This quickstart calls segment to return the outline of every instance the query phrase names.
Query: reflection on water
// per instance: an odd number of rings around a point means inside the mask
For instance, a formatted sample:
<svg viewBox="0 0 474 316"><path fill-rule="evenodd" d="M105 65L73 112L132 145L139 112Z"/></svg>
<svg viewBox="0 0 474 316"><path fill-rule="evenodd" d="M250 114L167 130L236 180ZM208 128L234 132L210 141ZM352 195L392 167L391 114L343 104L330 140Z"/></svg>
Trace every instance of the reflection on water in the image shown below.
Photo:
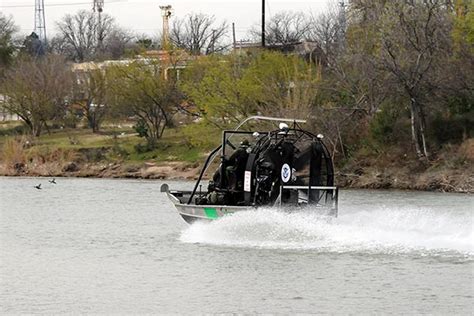
<svg viewBox="0 0 474 316"><path fill-rule="evenodd" d="M415 192L350 190L341 192L340 215L337 219L322 218L310 212L290 213L268 209L234 215L212 223L188 226L178 216L172 206L159 191L161 181L70 179L57 179L57 186L39 178L0 178L0 313L7 313L250 313L388 313L470 313L473 309L473 196L463 195ZM192 183L172 182L171 188L192 187ZM43 190L37 190L32 187L41 182Z"/></svg>

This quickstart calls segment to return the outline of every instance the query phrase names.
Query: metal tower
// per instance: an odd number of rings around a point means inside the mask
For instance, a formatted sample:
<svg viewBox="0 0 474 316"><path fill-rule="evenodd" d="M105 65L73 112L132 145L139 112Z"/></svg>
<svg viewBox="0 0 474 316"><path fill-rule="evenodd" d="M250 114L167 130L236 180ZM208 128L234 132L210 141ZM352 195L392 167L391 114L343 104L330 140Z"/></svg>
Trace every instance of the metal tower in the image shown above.
<svg viewBox="0 0 474 316"><path fill-rule="evenodd" d="M103 50L103 42L104 38L102 22L101 16L103 11L104 4L104 0L94 0L93 3L93 12L97 12L98 18L97 38L99 51Z"/></svg>
<svg viewBox="0 0 474 316"><path fill-rule="evenodd" d="M346 20L346 8L347 6L344 0L339 1L339 15L338 19L339 21L338 40L341 46L341 48L343 48L345 43L346 29L346 25L347 21Z"/></svg>
<svg viewBox="0 0 474 316"><path fill-rule="evenodd" d="M39 39L42 43L45 47L47 43L46 32L45 18L44 1L42 0L35 0L35 15L34 28L34 32L38 35Z"/></svg>

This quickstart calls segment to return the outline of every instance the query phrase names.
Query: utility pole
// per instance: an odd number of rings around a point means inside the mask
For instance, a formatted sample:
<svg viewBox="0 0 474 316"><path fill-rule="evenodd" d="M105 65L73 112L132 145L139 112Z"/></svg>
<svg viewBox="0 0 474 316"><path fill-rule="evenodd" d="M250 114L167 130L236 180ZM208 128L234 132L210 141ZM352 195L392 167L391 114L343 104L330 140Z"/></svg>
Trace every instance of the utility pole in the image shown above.
<svg viewBox="0 0 474 316"><path fill-rule="evenodd" d="M262 28L261 41L262 41L261 45L264 49L265 45L265 0L262 0Z"/></svg>
<svg viewBox="0 0 474 316"><path fill-rule="evenodd" d="M163 80L168 80L168 69L170 60L170 56L168 51L170 47L169 41L169 19L172 14L172 8L171 5L160 6L162 13L163 22L162 39L162 50L166 52L161 63L161 70L162 68L161 74Z"/></svg>
<svg viewBox="0 0 474 316"><path fill-rule="evenodd" d="M233 41L233 47L235 51L236 45L236 39L235 28L235 24L233 21L232 25L232 29Z"/></svg>
<svg viewBox="0 0 474 316"><path fill-rule="evenodd" d="M212 47L211 45L212 49L211 47L212 51L212 54L216 53L215 52L215 37L216 29L212 29Z"/></svg>
<svg viewBox="0 0 474 316"><path fill-rule="evenodd" d="M42 0L35 0L35 14L34 27L34 31L38 37L44 47L46 47L47 43L46 30L45 22L45 18L44 1Z"/></svg>
<svg viewBox="0 0 474 316"><path fill-rule="evenodd" d="M169 18L171 17L172 13L172 9L171 5L167 5L165 6L160 6L161 11L162 9L163 24L163 28L162 33L163 31L162 38L162 50L167 50L169 45Z"/></svg>

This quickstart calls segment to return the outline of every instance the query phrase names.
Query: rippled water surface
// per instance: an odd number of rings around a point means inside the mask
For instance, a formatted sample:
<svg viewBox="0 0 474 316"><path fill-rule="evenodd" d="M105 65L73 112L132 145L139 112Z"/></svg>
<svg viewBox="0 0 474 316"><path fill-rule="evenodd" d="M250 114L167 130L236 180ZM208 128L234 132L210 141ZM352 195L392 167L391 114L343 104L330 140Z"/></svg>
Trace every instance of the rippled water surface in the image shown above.
<svg viewBox="0 0 474 316"><path fill-rule="evenodd" d="M159 192L160 181L72 179L57 179L57 185L48 183L47 179L29 178L0 178L0 313L266 313L411 313L472 314L474 309L474 259L473 196L466 195L414 192L349 190L340 192L340 217L333 220L320 217L311 212L289 213L267 209L238 214L207 224L199 223L189 226L180 218L167 198ZM190 188L193 183L171 182L171 188ZM43 190L32 187L41 182Z"/></svg>

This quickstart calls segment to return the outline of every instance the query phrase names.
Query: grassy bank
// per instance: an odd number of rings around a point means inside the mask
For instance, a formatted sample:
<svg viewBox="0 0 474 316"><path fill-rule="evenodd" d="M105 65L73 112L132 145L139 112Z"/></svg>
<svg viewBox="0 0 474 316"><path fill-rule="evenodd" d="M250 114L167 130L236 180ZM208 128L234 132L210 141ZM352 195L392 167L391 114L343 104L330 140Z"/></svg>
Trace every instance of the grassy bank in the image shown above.
<svg viewBox="0 0 474 316"><path fill-rule="evenodd" d="M2 151L0 163L0 174L10 176L20 175L39 176L111 177L126 178L158 178L193 179L197 177L201 164L212 147L219 142L220 137L219 133L201 134L197 131L180 127L168 128L154 150L147 150L144 139L139 138L130 125L106 125L100 133L93 133L88 129L79 128L53 130L36 139L18 135L22 130L19 122L2 122L0 126L0 147ZM430 161L418 159L401 148L389 147L377 151L369 150L362 150L345 159L338 159L336 163L336 183L343 187L385 189L409 189L454 192L474 192L474 139L469 139L461 144L444 146ZM200 138L207 140L204 142L195 141Z"/></svg>
<svg viewBox="0 0 474 316"><path fill-rule="evenodd" d="M9 122L1 124L0 145L2 149L0 174L7 175L57 176L133 177L161 178L166 177L194 177L194 170L209 148L195 146L190 143L181 128L168 128L154 150L148 150L144 139L139 138L131 126L111 125L105 126L100 133L93 133L88 129L77 128L52 130L38 138L27 137L18 135L21 125Z"/></svg>

